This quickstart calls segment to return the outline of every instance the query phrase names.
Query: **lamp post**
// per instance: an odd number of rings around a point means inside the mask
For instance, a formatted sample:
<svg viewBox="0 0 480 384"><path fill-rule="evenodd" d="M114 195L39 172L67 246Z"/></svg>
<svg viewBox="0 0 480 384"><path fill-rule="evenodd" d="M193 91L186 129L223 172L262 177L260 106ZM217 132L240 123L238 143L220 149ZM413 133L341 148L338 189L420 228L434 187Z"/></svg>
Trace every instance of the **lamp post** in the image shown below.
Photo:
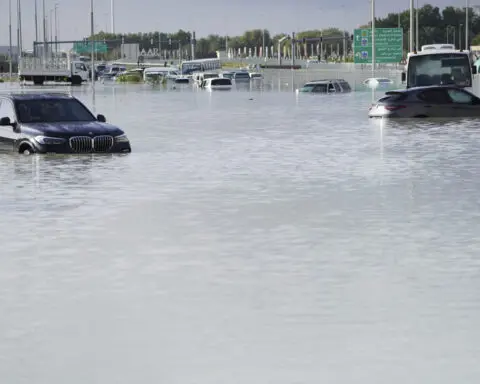
<svg viewBox="0 0 480 384"><path fill-rule="evenodd" d="M43 64L45 67L47 52L47 18L45 6L45 0L43 0L42 8L43 14L43 38L44 42L42 55L43 57Z"/></svg>
<svg viewBox="0 0 480 384"><path fill-rule="evenodd" d="M11 17L12 19L11 8L11 1L13 0L9 0L9 72L10 80L11 82L12 74L12 26L11 24L12 22Z"/></svg>
<svg viewBox="0 0 480 384"><path fill-rule="evenodd" d="M115 26L114 9L114 0L111 0L111 32L113 34L115 34Z"/></svg>
<svg viewBox="0 0 480 384"><path fill-rule="evenodd" d="M35 11L34 9L35 15L34 14L35 21L35 41L38 42L38 21L37 4L37 0L35 0ZM34 50L34 55L36 54L35 49ZM37 47L33 47L35 48Z"/></svg>
<svg viewBox="0 0 480 384"><path fill-rule="evenodd" d="M459 49L462 49L462 42L461 35L463 24L459 24Z"/></svg>
<svg viewBox="0 0 480 384"><path fill-rule="evenodd" d="M278 64L281 65L281 45L283 41L290 38L289 36L285 36L280 39L279 38L278 45Z"/></svg>
<svg viewBox="0 0 480 384"><path fill-rule="evenodd" d="M53 16L54 10L52 9L50 9L49 14L50 16L49 21L50 33L49 37L50 39L50 43L54 42L53 41L54 34L53 33ZM50 44L50 47L52 47L52 44ZM53 49L51 49L52 51L53 53Z"/></svg>
<svg viewBox="0 0 480 384"><path fill-rule="evenodd" d="M94 15L93 0L90 1L91 11L91 84L92 90L94 90L95 82L94 66L95 64L94 51L95 53L94 28Z"/></svg>
<svg viewBox="0 0 480 384"><path fill-rule="evenodd" d="M266 61L265 54L265 29L262 29L262 59L263 57L265 62Z"/></svg>
<svg viewBox="0 0 480 384"><path fill-rule="evenodd" d="M375 0L371 0L371 31L372 37L371 35L372 47L372 77L375 77L375 68L376 54L375 49L376 51L375 38Z"/></svg>
<svg viewBox="0 0 480 384"><path fill-rule="evenodd" d="M419 7L418 0L417 0L416 5L416 10L415 15L416 19L415 34L416 41L415 48L416 46L416 51L419 51L419 12Z"/></svg>
<svg viewBox="0 0 480 384"><path fill-rule="evenodd" d="M55 53L57 56L58 50L58 39L57 18L57 13L58 3L55 3L54 12L54 21L55 39Z"/></svg>
<svg viewBox="0 0 480 384"><path fill-rule="evenodd" d="M410 22L409 41L409 51L412 52L413 50L414 41L413 37L414 29L414 0L410 0Z"/></svg>
<svg viewBox="0 0 480 384"><path fill-rule="evenodd" d="M466 0L465 15L465 46L466 50L469 50L469 0Z"/></svg>

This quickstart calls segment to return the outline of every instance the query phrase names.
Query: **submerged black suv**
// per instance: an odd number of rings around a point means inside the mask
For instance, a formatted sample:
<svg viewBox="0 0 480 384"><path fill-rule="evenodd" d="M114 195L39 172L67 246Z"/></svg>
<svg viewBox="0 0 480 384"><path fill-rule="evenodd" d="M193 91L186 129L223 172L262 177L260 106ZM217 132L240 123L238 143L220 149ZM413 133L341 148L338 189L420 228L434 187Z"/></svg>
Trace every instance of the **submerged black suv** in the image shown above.
<svg viewBox="0 0 480 384"><path fill-rule="evenodd" d="M4 95L0 95L0 151L13 151L26 154L39 153L126 153L131 152L130 142L124 132L119 128L107 123L103 115L94 116L83 103L71 95L62 93L11 93Z"/></svg>

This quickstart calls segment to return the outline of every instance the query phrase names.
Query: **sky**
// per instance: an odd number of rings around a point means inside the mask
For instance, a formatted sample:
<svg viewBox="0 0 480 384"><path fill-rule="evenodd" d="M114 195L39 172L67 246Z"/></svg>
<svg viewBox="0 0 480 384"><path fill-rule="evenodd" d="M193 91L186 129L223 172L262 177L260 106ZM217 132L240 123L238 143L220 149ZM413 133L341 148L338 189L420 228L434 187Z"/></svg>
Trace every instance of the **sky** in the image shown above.
<svg viewBox="0 0 480 384"><path fill-rule="evenodd" d="M183 0L179 2L162 0L115 0L115 32L119 33L159 31L164 32L175 32L181 29L188 31L195 31L197 38L210 34L229 35L240 35L247 29L266 28L273 34L332 27L337 27L350 31L370 20L371 8L369 0L229 0ZM39 40L43 39L42 14L43 1L45 1L47 18L55 19L53 9L57 3L57 40L78 40L90 34L90 0L36 0L39 14L38 22ZM31 50L35 37L35 0L21 0L23 47ZM9 1L12 1L12 33L13 45L16 45L17 17L17 0L0 0L0 45L8 45L9 35ZM111 29L111 0L93 0L94 6L95 31ZM391 12L396 12L409 8L410 0L375 0L375 17L382 17ZM449 5L463 7L466 0L438 0L428 1L418 0L420 5L427 3L443 8ZM55 22L47 22L47 31L55 31Z"/></svg>

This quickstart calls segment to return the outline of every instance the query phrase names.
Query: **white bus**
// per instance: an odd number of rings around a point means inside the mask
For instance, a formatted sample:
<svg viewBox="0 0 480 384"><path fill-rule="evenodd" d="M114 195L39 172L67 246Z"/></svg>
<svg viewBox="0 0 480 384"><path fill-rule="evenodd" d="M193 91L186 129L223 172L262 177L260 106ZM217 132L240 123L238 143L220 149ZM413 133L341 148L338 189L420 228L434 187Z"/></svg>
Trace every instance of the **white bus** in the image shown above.
<svg viewBox="0 0 480 384"><path fill-rule="evenodd" d="M454 44L434 44L422 46L421 51L409 53L407 57L406 72L402 72L402 83L406 83L407 88L420 86L443 85L455 85L466 89L477 94L474 84L474 76L477 72L477 68L473 64L469 51L461 50L456 50Z"/></svg>
<svg viewBox="0 0 480 384"><path fill-rule="evenodd" d="M221 63L219 59L215 58L209 59L201 59L181 62L180 71L182 75L190 75L195 72L215 71L216 70L221 69Z"/></svg>

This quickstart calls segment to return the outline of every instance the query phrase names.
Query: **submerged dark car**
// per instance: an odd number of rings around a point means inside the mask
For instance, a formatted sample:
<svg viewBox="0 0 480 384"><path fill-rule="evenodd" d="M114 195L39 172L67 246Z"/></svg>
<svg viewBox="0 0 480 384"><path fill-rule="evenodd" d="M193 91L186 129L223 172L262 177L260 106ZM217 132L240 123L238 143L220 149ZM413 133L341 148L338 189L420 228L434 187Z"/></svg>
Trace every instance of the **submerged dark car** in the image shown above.
<svg viewBox="0 0 480 384"><path fill-rule="evenodd" d="M58 93L12 93L7 95L0 95L0 151L12 151L26 154L39 153L127 153L131 152L130 142L124 132L116 126L106 123L106 118L102 115L94 116L84 104L74 97L68 94Z"/></svg>
<svg viewBox="0 0 480 384"><path fill-rule="evenodd" d="M369 112L369 117L390 118L453 118L480 117L480 98L465 89L454 86L446 85L435 86L430 86L416 87L386 92L384 96L371 106Z"/></svg>

